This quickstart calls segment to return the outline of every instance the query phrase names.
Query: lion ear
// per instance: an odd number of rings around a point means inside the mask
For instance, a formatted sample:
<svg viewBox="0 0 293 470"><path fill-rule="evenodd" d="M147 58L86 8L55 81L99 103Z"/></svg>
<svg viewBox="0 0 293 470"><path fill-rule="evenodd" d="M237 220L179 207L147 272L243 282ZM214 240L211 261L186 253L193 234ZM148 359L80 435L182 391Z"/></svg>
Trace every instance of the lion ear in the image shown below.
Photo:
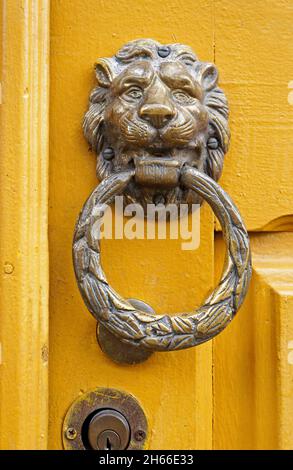
<svg viewBox="0 0 293 470"><path fill-rule="evenodd" d="M217 84L218 80L218 73L217 69L214 64L210 63L201 63L197 70L197 77L201 85L205 91L209 91L214 88Z"/></svg>
<svg viewBox="0 0 293 470"><path fill-rule="evenodd" d="M99 86L106 88L109 88L112 82L113 78L113 74L110 65L107 60L108 59L99 59L95 64L94 68L95 68L96 77L98 82Z"/></svg>

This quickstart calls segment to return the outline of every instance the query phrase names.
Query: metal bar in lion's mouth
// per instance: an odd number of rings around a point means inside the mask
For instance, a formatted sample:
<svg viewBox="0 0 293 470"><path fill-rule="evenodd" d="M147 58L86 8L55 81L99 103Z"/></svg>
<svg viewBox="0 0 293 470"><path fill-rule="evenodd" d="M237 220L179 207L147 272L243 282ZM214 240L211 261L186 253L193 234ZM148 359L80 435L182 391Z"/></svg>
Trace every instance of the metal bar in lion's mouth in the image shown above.
<svg viewBox="0 0 293 470"><path fill-rule="evenodd" d="M180 170L181 164L178 160L168 158L152 157L144 157L140 158L135 158L135 179L136 183L144 186L163 187L174 187L178 186L180 174Z"/></svg>

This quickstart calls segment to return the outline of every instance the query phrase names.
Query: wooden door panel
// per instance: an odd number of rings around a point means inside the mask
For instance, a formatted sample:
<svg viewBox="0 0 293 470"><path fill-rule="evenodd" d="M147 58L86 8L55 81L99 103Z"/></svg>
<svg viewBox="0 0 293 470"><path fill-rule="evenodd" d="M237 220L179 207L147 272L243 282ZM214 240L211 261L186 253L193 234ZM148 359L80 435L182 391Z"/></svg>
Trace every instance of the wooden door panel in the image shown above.
<svg viewBox="0 0 293 470"><path fill-rule="evenodd" d="M290 91L288 87L293 78L293 65L292 61L293 49L292 34L293 6L290 0L276 2L255 0L215 0L215 61L220 71L221 84L227 95L230 106L231 146L225 162L223 174L220 183L232 198L242 214L248 230L292 230L293 198L292 183L293 161L292 157L293 141L292 125L293 121L293 108L288 99Z"/></svg>
<svg viewBox="0 0 293 470"><path fill-rule="evenodd" d="M195 47L198 54L208 60L213 60L212 2L199 1L194 9L193 1L181 2L139 2L135 0L109 3L91 0L87 2L51 1L50 133L50 273L51 285L50 310L50 410L49 448L61 448L60 431L64 415L73 400L83 391L99 386L116 387L134 394L146 411L151 431L149 448L212 448L212 344L208 343L199 348L180 352L155 354L146 363L135 366L116 366L100 351L95 338L95 322L84 305L77 287L72 267L71 248L74 225L80 210L91 191L98 183L95 177L95 156L89 152L81 127L82 118L87 106L89 93L94 84L93 64L98 56L110 56L124 43L133 38L151 37L163 42L183 41L187 27L190 32L188 42ZM110 282L124 297L134 297L145 300L159 313L191 310L198 306L213 285L213 214L207 206L201 213L201 247L194 251L181 251L181 240L121 240L105 240L102 244L102 262ZM195 28L195 24L202 24L201 29Z"/></svg>
<svg viewBox="0 0 293 470"><path fill-rule="evenodd" d="M293 333L292 309L293 305L293 260L292 256L293 234L289 233L251 234L253 273L250 291L237 319L220 335L214 341L214 448L225 449L293 449L293 424L292 416L293 404L293 371L292 367ZM218 237L215 245L217 273L219 276L224 250L222 239Z"/></svg>

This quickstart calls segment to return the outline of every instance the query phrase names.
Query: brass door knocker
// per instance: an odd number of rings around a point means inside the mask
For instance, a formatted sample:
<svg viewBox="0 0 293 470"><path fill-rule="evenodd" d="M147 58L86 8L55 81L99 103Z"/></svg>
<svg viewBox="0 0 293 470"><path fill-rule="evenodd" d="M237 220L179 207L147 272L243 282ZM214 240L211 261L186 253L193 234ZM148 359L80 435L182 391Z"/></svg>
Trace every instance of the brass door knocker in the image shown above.
<svg viewBox="0 0 293 470"><path fill-rule="evenodd" d="M162 45L152 40L137 40L127 44L112 58L100 59L95 66L98 85L90 94L90 104L84 120L84 133L92 148L97 154L97 175L101 182L90 196L83 208L76 226L73 245L73 252L75 271L80 291L89 310L100 325L99 339L103 349L117 361L130 363L143 361L152 351L168 351L187 348L200 344L214 337L224 329L233 318L244 300L251 275L251 261L248 235L238 210L223 189L216 183L222 171L223 159L229 145L228 106L224 92L217 86L218 74L214 64L200 62L189 47L180 44ZM139 202L145 209L159 193L166 204L199 203L205 199L213 210L221 225L226 246L226 258L221 280L214 290L196 311L173 316L156 314L142 302L123 299L108 283L100 263L100 248L95 226L102 213L96 209L103 204L110 204L117 195L123 194L125 202ZM106 341L113 341L112 348L107 347Z"/></svg>

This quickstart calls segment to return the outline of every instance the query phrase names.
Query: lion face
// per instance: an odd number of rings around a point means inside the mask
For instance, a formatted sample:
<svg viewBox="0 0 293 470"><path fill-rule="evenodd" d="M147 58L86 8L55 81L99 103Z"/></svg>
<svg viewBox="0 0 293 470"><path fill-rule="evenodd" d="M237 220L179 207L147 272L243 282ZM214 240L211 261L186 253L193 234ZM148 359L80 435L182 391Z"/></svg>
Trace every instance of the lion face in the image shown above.
<svg viewBox="0 0 293 470"><path fill-rule="evenodd" d="M90 98L90 106L84 121L84 132L91 146L97 153L97 176L102 179L114 172L135 167L142 158L148 173L148 160L160 177L146 178L143 187L135 182L130 185L127 196L132 202L138 200L144 204L155 201L158 195L167 203L198 202L196 195L172 184L165 176L161 168L174 162L180 166L188 164L202 170L217 181L221 173L224 154L228 149L229 135L227 122L228 108L225 96L217 86L217 72L214 65L200 62L189 47L178 44L163 46L153 40L138 40L127 44L112 58L99 60L95 66L98 85L93 91Z"/></svg>

